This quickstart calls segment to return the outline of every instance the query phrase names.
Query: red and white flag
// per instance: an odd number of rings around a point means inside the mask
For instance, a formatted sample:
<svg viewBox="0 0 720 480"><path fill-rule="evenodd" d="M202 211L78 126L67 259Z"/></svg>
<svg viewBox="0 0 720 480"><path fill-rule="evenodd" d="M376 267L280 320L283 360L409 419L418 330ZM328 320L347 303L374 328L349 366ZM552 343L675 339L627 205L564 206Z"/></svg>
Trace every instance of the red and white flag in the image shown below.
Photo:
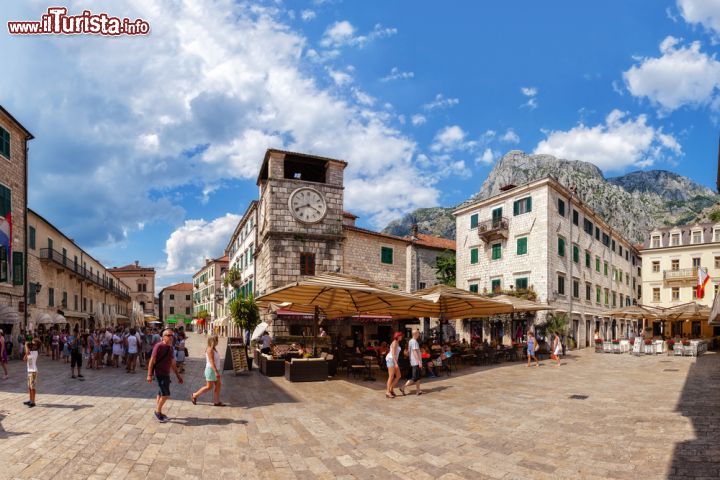
<svg viewBox="0 0 720 480"><path fill-rule="evenodd" d="M704 299L705 289L709 282L710 278L707 272L703 268L698 268L698 273L697 296L698 299Z"/></svg>

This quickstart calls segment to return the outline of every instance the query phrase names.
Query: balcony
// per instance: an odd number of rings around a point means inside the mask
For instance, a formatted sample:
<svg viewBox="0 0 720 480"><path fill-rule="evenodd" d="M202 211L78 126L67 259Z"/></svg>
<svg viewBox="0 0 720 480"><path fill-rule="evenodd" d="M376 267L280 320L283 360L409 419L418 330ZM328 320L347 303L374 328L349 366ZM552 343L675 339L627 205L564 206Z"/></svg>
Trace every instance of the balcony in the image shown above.
<svg viewBox="0 0 720 480"><path fill-rule="evenodd" d="M505 216L484 221L478 224L478 234L481 240L487 243L497 240L506 240L508 236L509 221Z"/></svg>
<svg viewBox="0 0 720 480"><path fill-rule="evenodd" d="M68 260L67 256L52 249L45 248L40 250L40 261L50 263L60 270L64 270L72 275L76 275L88 282L95 285L109 293L115 295L124 300L129 301L130 295L128 290L119 287L113 282L106 278L101 277L99 272L91 272L87 269Z"/></svg>
<svg viewBox="0 0 720 480"><path fill-rule="evenodd" d="M690 268L686 268L674 270L664 270L663 275L663 279L665 283L696 283L698 278L698 267L694 267ZM702 269L707 272L707 268Z"/></svg>

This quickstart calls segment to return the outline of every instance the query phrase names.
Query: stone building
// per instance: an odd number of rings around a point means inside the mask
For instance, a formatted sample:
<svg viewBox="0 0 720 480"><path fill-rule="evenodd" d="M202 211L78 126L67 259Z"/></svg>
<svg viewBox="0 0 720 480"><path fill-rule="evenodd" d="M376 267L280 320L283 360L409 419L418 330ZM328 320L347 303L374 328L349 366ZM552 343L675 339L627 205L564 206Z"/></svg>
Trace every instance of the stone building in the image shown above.
<svg viewBox="0 0 720 480"><path fill-rule="evenodd" d="M641 251L643 268L642 273L643 303L649 306L669 307L695 301L711 307L720 285L720 223L702 223L692 225L658 228L649 232ZM671 330L662 333L666 335L686 335L692 337L708 337L720 335L720 327L708 325L706 321L694 321L692 322L675 322L668 324ZM706 288L704 298L697 298L698 269L703 269L709 274L710 282ZM653 335L660 335L663 327L661 322L652 322Z"/></svg>
<svg viewBox="0 0 720 480"><path fill-rule="evenodd" d="M507 185L499 195L465 204L454 211L457 228L457 287L481 293L515 289L533 289L539 302L546 303L558 313L567 313L572 337L580 348L591 345L596 328L605 339L626 336L630 329L637 328L635 320L610 319L606 312L624 305L636 304L641 296L640 257L634 246L579 200L577 196L550 177L521 186ZM506 342L525 336L533 322L544 323L545 312L539 312L536 319L520 319L511 325L506 323L484 322L478 331L471 330L474 335L500 337Z"/></svg>
<svg viewBox="0 0 720 480"><path fill-rule="evenodd" d="M213 260L206 259L205 264L200 270L193 275L192 306L193 317L197 318L198 314L202 311L206 311L209 315L207 322L212 322L222 320L223 305L222 298L222 276L228 268L228 256L224 256Z"/></svg>
<svg viewBox="0 0 720 480"><path fill-rule="evenodd" d="M235 298L256 295L255 256L255 247L257 243L257 201L253 200L238 223L223 253L229 258L228 270L222 275L222 310L218 316L223 319L226 327L225 333L231 336L237 336L239 333L234 323L230 318L229 305Z"/></svg>
<svg viewBox="0 0 720 480"><path fill-rule="evenodd" d="M187 325L191 323L192 319L192 299L193 283L179 283L164 288L159 292L158 299L159 320L165 325L168 324Z"/></svg>
<svg viewBox="0 0 720 480"><path fill-rule="evenodd" d="M124 283L130 287L130 293L132 301L138 303L143 311L146 320L148 321L156 319L155 271L154 267L142 267L137 260L132 264L120 267L113 267L110 271L115 277L121 279Z"/></svg>
<svg viewBox="0 0 720 480"><path fill-rule="evenodd" d="M54 326L64 328L66 323L71 330L77 325L82 329L91 329L96 327L128 323L131 300L128 286L112 274L100 263L57 228L33 210L28 210L28 248L27 252L28 266L28 311L30 328L46 329Z"/></svg>
<svg viewBox="0 0 720 480"><path fill-rule="evenodd" d="M7 333L17 326L23 326L27 319L27 277L25 256L27 244L26 231L27 212L28 162L27 156L28 142L35 137L6 110L0 105L0 329Z"/></svg>
<svg viewBox="0 0 720 480"><path fill-rule="evenodd" d="M346 162L330 158L277 150L267 150L257 182L260 190L255 274L257 293L261 294L311 275L324 272L341 272L362 277L389 287L409 291L436 284L436 259L445 249L454 249L454 242L425 235L417 235L406 238L376 232L355 226L356 216L343 210L344 171ZM334 320L324 326L331 334L375 340L388 340L393 330L404 327L396 321L381 317L360 315L340 321ZM282 310L266 318L274 335L309 335L313 316Z"/></svg>

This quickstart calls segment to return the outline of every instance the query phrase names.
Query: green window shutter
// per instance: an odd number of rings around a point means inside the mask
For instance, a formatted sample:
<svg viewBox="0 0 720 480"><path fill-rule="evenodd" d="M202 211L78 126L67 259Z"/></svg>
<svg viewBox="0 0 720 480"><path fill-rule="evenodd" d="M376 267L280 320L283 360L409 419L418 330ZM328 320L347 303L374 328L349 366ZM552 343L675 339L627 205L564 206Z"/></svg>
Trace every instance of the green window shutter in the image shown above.
<svg viewBox="0 0 720 480"><path fill-rule="evenodd" d="M12 272L13 276L13 285L24 285L24 263L23 258L24 256L22 252L13 252L13 268Z"/></svg>
<svg viewBox="0 0 720 480"><path fill-rule="evenodd" d="M381 247L381 262L385 264L392 264L393 262L393 249L389 247Z"/></svg>
<svg viewBox="0 0 720 480"><path fill-rule="evenodd" d="M470 252L471 262L471 264L476 264L478 263L479 255L478 248L472 248Z"/></svg>
<svg viewBox="0 0 720 480"><path fill-rule="evenodd" d="M8 281L8 274L9 270L8 261L8 249L4 246L0 246L0 283Z"/></svg>
<svg viewBox="0 0 720 480"><path fill-rule="evenodd" d="M601 289L598 285L598 287L596 287L596 302L599 304L601 301Z"/></svg>
<svg viewBox="0 0 720 480"><path fill-rule="evenodd" d="M11 190L8 188L0 184L0 216L5 217L11 210Z"/></svg>
<svg viewBox="0 0 720 480"><path fill-rule="evenodd" d="M573 245L573 262L575 263L579 263L579 249L577 245Z"/></svg>
<svg viewBox="0 0 720 480"><path fill-rule="evenodd" d="M517 238L517 255L523 255L528 253L527 246L527 237Z"/></svg>
<svg viewBox="0 0 720 480"><path fill-rule="evenodd" d="M596 257L596 263L595 267L597 272L599 273L600 271L600 258L598 257Z"/></svg>
<svg viewBox="0 0 720 480"><path fill-rule="evenodd" d="M515 282L515 286L516 290L527 290L528 286L528 280L525 276L524 278L517 278Z"/></svg>
<svg viewBox="0 0 720 480"><path fill-rule="evenodd" d="M30 283L29 286L28 299L28 303L32 305L36 304L36 284L34 283Z"/></svg>
<svg viewBox="0 0 720 480"><path fill-rule="evenodd" d="M36 238L36 231L34 227L30 226L29 229L29 236L28 240L29 248L34 250L36 247L36 242L35 244Z"/></svg>
<svg viewBox="0 0 720 480"><path fill-rule="evenodd" d="M469 285L469 291L474 293L478 293L478 284L473 284Z"/></svg>
<svg viewBox="0 0 720 480"><path fill-rule="evenodd" d="M591 268L591 256L589 252L587 250L585 253L585 264L586 268Z"/></svg>
<svg viewBox="0 0 720 480"><path fill-rule="evenodd" d="M513 205L513 215L515 216L519 215L519 201L515 201Z"/></svg>
<svg viewBox="0 0 720 480"><path fill-rule="evenodd" d="M10 133L1 127L0 128L0 154L10 160Z"/></svg>
<svg viewBox="0 0 720 480"><path fill-rule="evenodd" d="M492 245L492 260L497 260L502 258L502 247L500 243Z"/></svg>
<svg viewBox="0 0 720 480"><path fill-rule="evenodd" d="M478 214L472 214L470 218L470 228L473 229L478 227Z"/></svg>
<svg viewBox="0 0 720 480"><path fill-rule="evenodd" d="M525 199L526 205L526 213L531 212L532 210L532 197L527 197L529 198Z"/></svg>
<svg viewBox="0 0 720 480"><path fill-rule="evenodd" d="M500 291L501 289L501 284L499 279L496 279L491 281L491 292L496 293Z"/></svg>
<svg viewBox="0 0 720 480"><path fill-rule="evenodd" d="M564 257L565 255L565 239L561 237L558 237L558 255Z"/></svg>
<svg viewBox="0 0 720 480"><path fill-rule="evenodd" d="M606 261L604 264L604 275L607 276L608 276L608 264Z"/></svg>

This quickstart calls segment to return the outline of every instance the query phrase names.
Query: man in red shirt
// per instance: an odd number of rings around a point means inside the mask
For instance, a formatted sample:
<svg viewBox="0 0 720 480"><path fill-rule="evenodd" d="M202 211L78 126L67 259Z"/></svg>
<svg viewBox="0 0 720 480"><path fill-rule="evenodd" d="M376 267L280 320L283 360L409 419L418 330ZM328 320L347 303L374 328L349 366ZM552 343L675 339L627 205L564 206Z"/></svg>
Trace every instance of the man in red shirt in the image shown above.
<svg viewBox="0 0 720 480"><path fill-rule="evenodd" d="M183 380L177 368L174 356L174 350L172 345L173 337L173 331L167 328L163 333L161 342L157 343L153 349L151 358L148 364L148 371L147 382L151 384L153 374L155 375L159 387L155 415L159 422L164 423L169 418L162 413L162 408L170 396L170 370L173 370L177 378L179 384L183 384Z"/></svg>

